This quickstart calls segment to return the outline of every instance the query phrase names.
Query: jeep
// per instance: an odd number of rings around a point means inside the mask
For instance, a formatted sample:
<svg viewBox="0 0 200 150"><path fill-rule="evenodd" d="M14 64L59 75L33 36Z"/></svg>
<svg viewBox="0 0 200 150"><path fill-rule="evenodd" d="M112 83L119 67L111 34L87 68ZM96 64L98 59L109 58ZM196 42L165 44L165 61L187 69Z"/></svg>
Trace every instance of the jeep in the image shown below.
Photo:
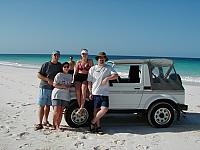
<svg viewBox="0 0 200 150"><path fill-rule="evenodd" d="M109 62L119 74L119 78L110 82L109 102L110 104L108 113L132 113L143 114L151 126L159 128L165 128L170 126L174 121L176 117L180 119L180 115L183 110L187 110L188 106L184 104L185 102L185 91L181 79L180 75L176 73L173 61L169 59L125 59L109 61ZM84 108L82 114L77 113L78 109L79 109L75 94L75 89L71 87L71 100L69 106L65 110L65 119L69 126L77 128L78 127L87 125L91 120L93 116L93 110L92 101L88 99L86 100Z"/></svg>

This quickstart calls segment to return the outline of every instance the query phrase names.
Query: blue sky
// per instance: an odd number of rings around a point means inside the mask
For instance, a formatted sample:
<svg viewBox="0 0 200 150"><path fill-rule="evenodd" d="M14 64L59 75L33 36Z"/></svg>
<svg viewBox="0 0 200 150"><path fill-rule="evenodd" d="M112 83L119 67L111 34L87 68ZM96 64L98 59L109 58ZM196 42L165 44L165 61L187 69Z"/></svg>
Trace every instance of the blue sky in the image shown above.
<svg viewBox="0 0 200 150"><path fill-rule="evenodd" d="M95 54L99 51L105 51L110 55L155 56L167 56L190 57L200 57L200 0L0 0L0 53L49 53L53 49L59 49L62 53L69 54L79 54L81 48L85 48L89 49L90 54Z"/></svg>

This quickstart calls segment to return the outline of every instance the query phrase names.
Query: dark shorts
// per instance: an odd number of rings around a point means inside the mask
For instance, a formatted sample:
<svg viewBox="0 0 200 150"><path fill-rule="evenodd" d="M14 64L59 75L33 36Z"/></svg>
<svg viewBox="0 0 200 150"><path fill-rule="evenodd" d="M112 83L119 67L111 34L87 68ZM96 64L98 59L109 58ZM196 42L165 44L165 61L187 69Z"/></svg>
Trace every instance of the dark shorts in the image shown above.
<svg viewBox="0 0 200 150"><path fill-rule="evenodd" d="M53 99L52 102L52 106L60 106L67 107L69 104L69 102L64 100L57 99Z"/></svg>
<svg viewBox="0 0 200 150"><path fill-rule="evenodd" d="M100 108L102 106L107 107L108 109L109 105L109 97L107 96L93 95L94 107L95 108Z"/></svg>
<svg viewBox="0 0 200 150"><path fill-rule="evenodd" d="M82 83L83 81L87 81L88 75L89 74L83 74L77 73L75 76L75 77L74 81L78 81Z"/></svg>

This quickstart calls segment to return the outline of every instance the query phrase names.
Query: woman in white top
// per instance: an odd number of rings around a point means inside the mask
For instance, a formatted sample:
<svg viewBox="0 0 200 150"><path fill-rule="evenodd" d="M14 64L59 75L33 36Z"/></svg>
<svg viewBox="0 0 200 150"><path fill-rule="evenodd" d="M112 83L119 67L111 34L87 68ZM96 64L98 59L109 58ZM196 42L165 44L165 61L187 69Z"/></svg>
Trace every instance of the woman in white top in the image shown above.
<svg viewBox="0 0 200 150"><path fill-rule="evenodd" d="M70 95L69 91L72 80L72 75L70 74L68 74L69 68L69 64L68 62L64 62L62 65L62 72L58 73L55 77L54 79L53 86L55 87L52 92L52 104L54 108L53 117L53 129L60 129L60 125L62 118L62 114L65 107L67 107L70 100Z"/></svg>

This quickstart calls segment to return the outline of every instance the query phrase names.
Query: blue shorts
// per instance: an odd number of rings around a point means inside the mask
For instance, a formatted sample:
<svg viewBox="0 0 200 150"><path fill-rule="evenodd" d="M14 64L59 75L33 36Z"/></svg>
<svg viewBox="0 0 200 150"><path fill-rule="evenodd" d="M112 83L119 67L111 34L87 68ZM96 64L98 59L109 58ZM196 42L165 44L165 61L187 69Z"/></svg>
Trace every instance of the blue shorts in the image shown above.
<svg viewBox="0 0 200 150"><path fill-rule="evenodd" d="M37 104L41 106L50 105L48 106L52 105L51 99L51 95L52 91L53 90L49 89L40 88L39 95L39 97L37 101Z"/></svg>
<svg viewBox="0 0 200 150"><path fill-rule="evenodd" d="M102 106L107 107L108 109L109 105L109 97L108 96L94 95L93 94L94 108L100 108Z"/></svg>
<svg viewBox="0 0 200 150"><path fill-rule="evenodd" d="M65 107L69 106L69 101L57 99L53 99L52 102L52 106L61 106Z"/></svg>

